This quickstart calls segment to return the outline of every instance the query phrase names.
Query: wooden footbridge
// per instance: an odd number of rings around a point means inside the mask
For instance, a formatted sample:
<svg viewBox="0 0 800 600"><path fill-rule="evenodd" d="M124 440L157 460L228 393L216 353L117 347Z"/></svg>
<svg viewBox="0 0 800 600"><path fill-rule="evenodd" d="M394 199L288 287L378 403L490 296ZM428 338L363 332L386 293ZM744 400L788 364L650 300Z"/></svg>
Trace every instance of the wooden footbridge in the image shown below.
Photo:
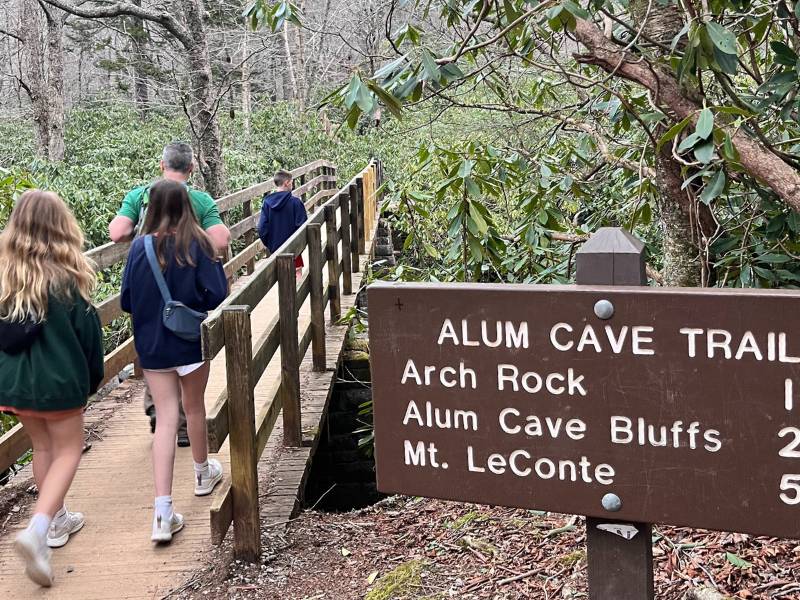
<svg viewBox="0 0 800 600"><path fill-rule="evenodd" d="M202 565L213 544L221 544L232 524L236 557L257 561L260 553L260 522L285 523L299 507L304 482L318 441L347 329L339 320L353 305L368 263L377 220L378 195L383 175L380 162L373 161L343 187L337 188L336 168L328 161L317 161L293 171L310 220L269 258L255 232L259 215L251 203L274 187L270 180L219 199L218 206L231 231L233 251L229 252L225 266L233 291L221 307L210 314L203 327L203 352L212 363L206 399L210 451L225 465L226 478L211 497L194 497L190 448L178 448L173 489L174 507L186 517L186 527L168 546L156 547L150 542L153 490L150 456L151 435L142 408L141 385L129 380L122 384L138 391L104 417L102 437L84 457L66 502L70 509L85 512L87 525L64 547L53 551L54 588L41 589L27 579L11 545L16 534L28 515L24 515L0 537L0 598L150 599L166 597ZM0 472L14 463L31 445L20 424L0 438ZM106 356L106 382L112 379L136 358L132 339L128 339ZM128 244L109 244L88 252L101 271L124 262ZM117 294L97 306L104 327L122 315ZM270 485L259 491L258 465L271 464ZM294 258L302 253L307 265L299 282L295 278Z"/></svg>

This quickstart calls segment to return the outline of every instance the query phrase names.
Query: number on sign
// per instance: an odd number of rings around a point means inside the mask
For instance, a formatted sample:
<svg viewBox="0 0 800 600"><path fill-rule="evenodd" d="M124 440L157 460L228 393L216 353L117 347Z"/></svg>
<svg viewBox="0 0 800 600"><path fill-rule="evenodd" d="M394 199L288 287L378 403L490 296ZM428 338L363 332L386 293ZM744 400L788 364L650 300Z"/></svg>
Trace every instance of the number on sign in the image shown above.
<svg viewBox="0 0 800 600"><path fill-rule="evenodd" d="M797 449L800 447L800 430L796 427L785 427L778 432L778 437L782 438L788 435L793 435L794 439L781 450L779 452L779 456L790 458L800 458L800 450Z"/></svg>
<svg viewBox="0 0 800 600"><path fill-rule="evenodd" d="M784 474L782 477L780 486L782 491L780 498L783 502L789 505L795 505L800 504L800 474Z"/></svg>

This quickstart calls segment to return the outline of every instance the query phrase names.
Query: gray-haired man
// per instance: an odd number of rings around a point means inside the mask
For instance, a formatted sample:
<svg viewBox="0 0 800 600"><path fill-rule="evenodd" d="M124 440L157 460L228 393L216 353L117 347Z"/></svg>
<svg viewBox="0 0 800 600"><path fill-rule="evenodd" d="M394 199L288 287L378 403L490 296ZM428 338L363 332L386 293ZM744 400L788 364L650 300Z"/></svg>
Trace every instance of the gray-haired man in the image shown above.
<svg viewBox="0 0 800 600"><path fill-rule="evenodd" d="M201 226L206 232L215 246L221 253L227 250L230 239L229 231L222 221L216 204L212 197L206 193L189 187L187 183L193 171L194 165L194 158L191 146L184 142L175 141L165 146L160 164L162 178L186 184L194 211ZM150 184L135 187L126 195L116 217L109 223L109 235L112 241L119 242L130 241L138 232L139 225L143 223L149 197ZM181 406L178 439L179 446L189 446L187 431L185 417ZM145 411L150 418L151 432L155 429L155 412L149 390L146 390L144 399Z"/></svg>

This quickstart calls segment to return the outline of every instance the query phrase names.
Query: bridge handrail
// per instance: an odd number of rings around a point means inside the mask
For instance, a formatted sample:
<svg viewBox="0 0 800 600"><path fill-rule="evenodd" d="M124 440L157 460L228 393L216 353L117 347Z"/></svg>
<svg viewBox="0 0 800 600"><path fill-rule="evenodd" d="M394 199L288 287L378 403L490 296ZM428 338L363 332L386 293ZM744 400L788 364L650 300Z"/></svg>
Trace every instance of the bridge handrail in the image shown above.
<svg viewBox="0 0 800 600"><path fill-rule="evenodd" d="M230 227L233 239L246 238L247 246L225 263L225 271L230 281L234 279L241 269L246 268L249 274L253 272L255 259L265 250L255 234L258 215L252 215L251 201L276 188L274 182L270 180L222 197L216 201L221 215L225 219L233 208L243 207L245 215L242 220ZM311 200L318 202L328 194L336 193L330 188L336 182L336 166L326 160L318 160L290 171L301 183L296 193L305 195L320 188L306 204L311 207ZM5 471L30 449L31 443L21 424L17 424L0 437L0 472ZM125 260L130 246L130 242L118 243L110 242L87 251L85 255L94 263L98 272L110 268ZM127 366L137 360L132 336L124 340L106 356L104 362L105 370L104 385ZM116 293L96 305L101 323L104 327L123 315L120 304L120 294Z"/></svg>
<svg viewBox="0 0 800 600"><path fill-rule="evenodd" d="M324 203L286 243L258 267L246 284L209 315L202 328L204 359L212 358L224 347L226 351L226 387L207 416L210 449L218 450L227 437L230 445L231 473L212 501L211 514L212 541L220 544L233 522L236 557L253 560L259 556L258 493L256 466L274 427L279 412L283 410L284 446L296 447L302 445L299 367L303 357L311 347L314 371L326 371L325 324L324 311L329 308L331 325L341 318L340 281L344 294L353 294L352 273L359 271L359 256L366 253L366 243L377 216L377 193L382 176L381 162L372 161L362 171ZM279 310L253 346L251 342L251 311L278 283ZM280 347L281 379L273 395L255 410L255 387ZM309 267L303 278L296 283L294 260L306 247L309 255ZM299 332L299 308L309 295L311 317L303 331ZM328 289L323 289L323 270L328 265ZM322 225L327 229L324 244L321 233Z"/></svg>

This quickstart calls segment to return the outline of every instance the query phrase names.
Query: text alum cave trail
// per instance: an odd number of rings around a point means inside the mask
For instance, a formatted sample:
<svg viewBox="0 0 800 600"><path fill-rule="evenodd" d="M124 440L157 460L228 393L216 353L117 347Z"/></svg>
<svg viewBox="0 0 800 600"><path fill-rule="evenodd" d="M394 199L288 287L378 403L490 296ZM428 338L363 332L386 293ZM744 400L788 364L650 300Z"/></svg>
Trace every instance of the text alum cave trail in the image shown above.
<svg viewBox="0 0 800 600"><path fill-rule="evenodd" d="M378 488L382 491L643 522L655 522L783 537L800 537L800 331L797 324L800 291L700 290L580 286L376 284L370 287L371 342ZM615 503L602 502L611 493Z"/></svg>

